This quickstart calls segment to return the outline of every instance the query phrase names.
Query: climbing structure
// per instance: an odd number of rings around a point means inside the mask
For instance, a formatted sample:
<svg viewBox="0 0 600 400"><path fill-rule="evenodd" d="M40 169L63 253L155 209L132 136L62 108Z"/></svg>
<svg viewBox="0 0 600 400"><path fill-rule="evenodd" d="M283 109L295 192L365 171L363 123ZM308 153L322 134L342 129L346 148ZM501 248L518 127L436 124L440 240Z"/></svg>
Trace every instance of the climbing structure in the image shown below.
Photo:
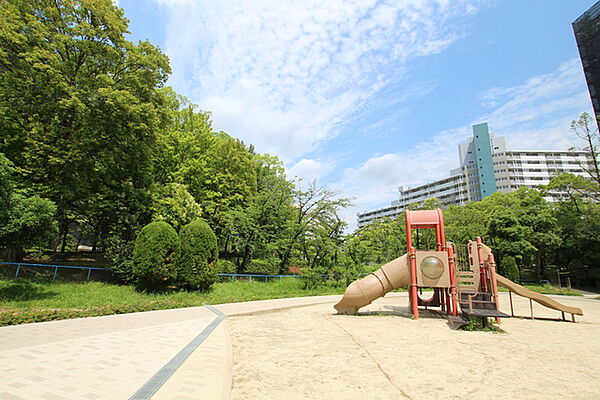
<svg viewBox="0 0 600 400"><path fill-rule="evenodd" d="M438 210L405 211L407 254L400 257L384 265L377 271L349 285L342 299L334 306L340 314L354 314L362 307L392 290L405 286L409 288L410 311L416 320L419 316L419 306L438 307L453 318L461 314L465 317L481 317L485 323L488 317L500 318L509 316L499 310L498 293L498 283L510 290L511 298L511 315L515 316L512 310L512 292L550 308L561 311L563 321L565 312L572 314L573 322L575 314L582 315L582 311L578 308L565 306L545 296L531 291L497 274L494 256L490 248L485 245L479 237L462 246L446 241L442 211ZM435 241L431 249L420 249L419 243L413 242L414 237L418 242L419 232L422 228L435 230ZM428 299L423 299L421 295L424 288L433 288L433 295Z"/></svg>

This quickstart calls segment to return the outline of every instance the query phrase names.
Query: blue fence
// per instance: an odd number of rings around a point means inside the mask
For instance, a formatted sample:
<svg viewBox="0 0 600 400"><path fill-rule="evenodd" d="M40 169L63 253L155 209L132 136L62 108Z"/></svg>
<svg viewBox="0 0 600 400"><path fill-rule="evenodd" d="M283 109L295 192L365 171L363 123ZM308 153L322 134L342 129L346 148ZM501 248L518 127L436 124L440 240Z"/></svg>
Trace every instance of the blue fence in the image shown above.
<svg viewBox="0 0 600 400"><path fill-rule="evenodd" d="M45 264L4 262L0 261L0 265L11 265L16 266L15 278L18 278L22 267L28 267L53 268L53 280L56 280L60 268L71 269L87 270L86 280L89 280L92 270L108 271L112 272L112 269L100 267L74 266L57 265ZM250 274L234 274L218 273L217 276L222 277L229 278L230 281L239 280L247 280L251 282L254 280L264 280L265 282L277 279L280 281L284 278L291 278L295 280L303 275L272 275ZM320 276L323 277L335 278L335 275L327 275L325 274ZM365 272L358 275L360 276L367 275Z"/></svg>
<svg viewBox="0 0 600 400"><path fill-rule="evenodd" d="M87 270L86 280L89 280L92 270L112 271L111 269L107 268L96 267L78 266L51 265L45 264L23 263L0 262L0 264L5 265L12 265L16 266L15 278L18 278L22 267L35 267L52 268L54 269L53 276L53 280L57 280L56 279L58 275L58 270L62 268L67 269L74 269Z"/></svg>

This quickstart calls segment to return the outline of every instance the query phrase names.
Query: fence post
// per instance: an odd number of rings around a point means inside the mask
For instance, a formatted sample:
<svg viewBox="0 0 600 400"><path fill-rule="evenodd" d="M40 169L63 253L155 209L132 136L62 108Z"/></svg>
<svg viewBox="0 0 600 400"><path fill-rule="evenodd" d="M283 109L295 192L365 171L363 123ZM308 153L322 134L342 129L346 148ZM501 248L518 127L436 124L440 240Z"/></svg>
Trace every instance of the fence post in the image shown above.
<svg viewBox="0 0 600 400"><path fill-rule="evenodd" d="M249 282L252 282L252 276L249 277Z"/></svg>
<svg viewBox="0 0 600 400"><path fill-rule="evenodd" d="M87 279L85 280L89 281L91 272L91 268L89 268L88 270Z"/></svg>
<svg viewBox="0 0 600 400"><path fill-rule="evenodd" d="M15 275L15 279L18 278L19 272L20 272L20 268L21 264L17 264L16 274Z"/></svg>
<svg viewBox="0 0 600 400"><path fill-rule="evenodd" d="M53 280L55 280L58 272L58 267L55 267L54 276L53 275Z"/></svg>

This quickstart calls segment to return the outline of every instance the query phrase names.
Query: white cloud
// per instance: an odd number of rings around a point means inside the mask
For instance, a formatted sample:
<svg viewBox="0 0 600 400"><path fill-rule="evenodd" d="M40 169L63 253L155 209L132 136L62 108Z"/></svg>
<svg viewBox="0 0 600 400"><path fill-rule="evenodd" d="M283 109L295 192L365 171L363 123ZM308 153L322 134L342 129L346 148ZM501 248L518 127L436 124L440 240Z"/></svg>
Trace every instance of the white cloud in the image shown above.
<svg viewBox="0 0 600 400"><path fill-rule="evenodd" d="M490 129L499 136L507 136L509 149L566 149L572 146L570 131L570 121L577 119L581 112L590 110L590 103L579 59L573 59L564 63L554 72L534 77L519 85L512 87L490 89L480 96L486 105L494 107L490 112L465 126L444 131L412 148L401 152L375 155L356 168L350 168L345 171L341 180L334 185L342 195L355 198L355 205L344 212L346 221L351 223L351 227L355 226L357 212L389 205L390 201L397 198L398 185L413 186L449 176L450 170L459 167L457 145L464 142L466 138L472 135L472 125L479 122L488 122Z"/></svg>
<svg viewBox="0 0 600 400"><path fill-rule="evenodd" d="M326 176L333 168L334 164L327 162L319 161L312 159L302 159L286 170L287 178L293 180L301 180L305 183L310 183L314 181L319 182L319 180Z"/></svg>
<svg viewBox="0 0 600 400"><path fill-rule="evenodd" d="M401 78L404 66L415 57L439 53L460 37L459 27L446 23L453 17L475 12L478 2L471 0L450 1L341 0L289 2L274 0L241 0L233 2L177 0L154 0L168 7L170 24L167 29L166 51L170 58L174 72L170 82L180 92L186 93L203 108L213 112L215 127L255 145L258 151L276 154L288 162L298 159L338 133L340 124L363 104L371 100L379 90Z"/></svg>

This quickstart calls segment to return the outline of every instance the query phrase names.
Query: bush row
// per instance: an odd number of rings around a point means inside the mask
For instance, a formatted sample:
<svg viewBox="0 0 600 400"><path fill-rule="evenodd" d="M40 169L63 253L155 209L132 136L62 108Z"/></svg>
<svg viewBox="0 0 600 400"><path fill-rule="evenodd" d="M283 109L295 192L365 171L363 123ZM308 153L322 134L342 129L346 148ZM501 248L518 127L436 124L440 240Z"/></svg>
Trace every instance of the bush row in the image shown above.
<svg viewBox="0 0 600 400"><path fill-rule="evenodd" d="M212 230L205 221L198 219L182 227L179 236L171 225L163 221L154 222L147 225L141 230L134 243L132 272L137 284L141 289L153 291L171 289L202 290L208 290L215 280L215 270L217 258L217 238Z"/></svg>

